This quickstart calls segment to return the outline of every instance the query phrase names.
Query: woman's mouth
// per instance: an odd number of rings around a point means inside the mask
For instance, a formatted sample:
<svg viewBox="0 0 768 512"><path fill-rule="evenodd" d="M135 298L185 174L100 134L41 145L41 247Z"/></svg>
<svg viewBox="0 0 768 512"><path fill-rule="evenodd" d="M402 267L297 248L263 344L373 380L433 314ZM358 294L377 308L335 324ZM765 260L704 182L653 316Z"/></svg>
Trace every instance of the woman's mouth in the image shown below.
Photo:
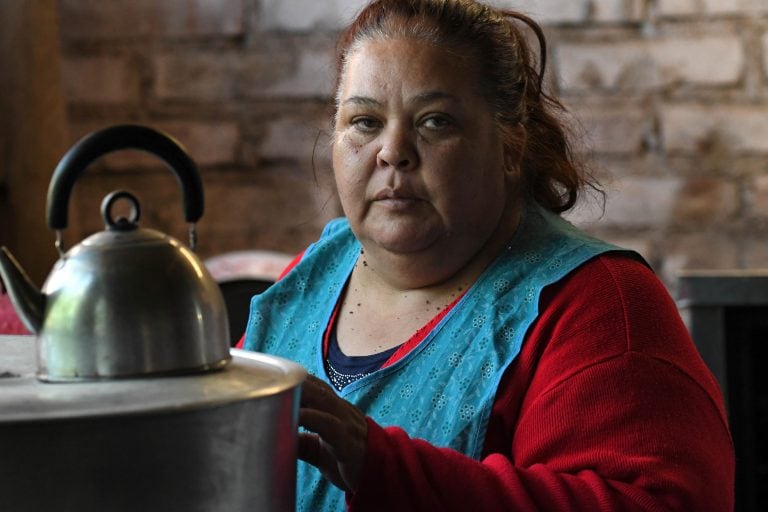
<svg viewBox="0 0 768 512"><path fill-rule="evenodd" d="M401 210L409 208L422 200L409 192L387 189L385 189L376 194L374 198L374 203L393 210Z"/></svg>

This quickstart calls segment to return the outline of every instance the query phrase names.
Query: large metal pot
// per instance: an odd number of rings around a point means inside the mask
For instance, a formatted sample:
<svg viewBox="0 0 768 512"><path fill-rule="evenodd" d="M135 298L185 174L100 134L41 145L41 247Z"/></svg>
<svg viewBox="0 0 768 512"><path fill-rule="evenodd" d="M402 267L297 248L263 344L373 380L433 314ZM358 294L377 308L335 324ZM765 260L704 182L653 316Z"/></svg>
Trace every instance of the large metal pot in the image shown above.
<svg viewBox="0 0 768 512"><path fill-rule="evenodd" d="M109 152L132 147L159 156L177 176L184 193L184 214L192 228L203 212L203 188L197 168L181 146L167 134L139 125L118 125L87 135L70 149L55 170L49 189L48 225L57 232L57 244L62 256L39 291L5 247L0 249L0 274L22 319L37 337L0 337L0 511L181 511L186 512L289 511L294 510L299 392L306 371L295 363L269 356L230 349L226 308L219 288L192 250L195 237L190 235L190 249L163 233L138 227L139 208L138 199L123 191L108 196L101 207L107 230L91 236L65 253L61 247L61 230L67 226L67 205L74 182L93 160ZM114 218L112 206L118 199L132 203L130 218Z"/></svg>
<svg viewBox="0 0 768 512"><path fill-rule="evenodd" d="M0 341L0 510L14 512L61 510L82 512L97 511L181 511L186 512L293 511L295 501L296 441L299 391L306 372L297 364L275 357L232 349L230 364L218 371L189 375L50 384L35 378L35 339L27 336L1 336Z"/></svg>

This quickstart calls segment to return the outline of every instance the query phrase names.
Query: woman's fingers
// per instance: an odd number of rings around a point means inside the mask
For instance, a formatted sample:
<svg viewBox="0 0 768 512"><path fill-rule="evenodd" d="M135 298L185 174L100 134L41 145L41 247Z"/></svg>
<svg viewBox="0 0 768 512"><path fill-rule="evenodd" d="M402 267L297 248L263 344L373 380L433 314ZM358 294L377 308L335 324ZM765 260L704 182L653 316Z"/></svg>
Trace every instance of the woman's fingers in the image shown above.
<svg viewBox="0 0 768 512"><path fill-rule="evenodd" d="M365 457L367 445L367 422L365 417L356 407L339 397L329 385L313 376L309 376L303 385L299 421L300 426L318 435L302 434L300 438L300 458L319 468L339 487L346 490L354 489L358 481ZM345 483L339 486L338 478Z"/></svg>
<svg viewBox="0 0 768 512"><path fill-rule="evenodd" d="M310 431L319 435L330 447L331 452L337 457L343 460L346 446L349 439L349 425L345 425L342 419L330 413L318 410L306 408L301 408L299 416L299 425Z"/></svg>
<svg viewBox="0 0 768 512"><path fill-rule="evenodd" d="M318 435L307 433L299 433L298 458L318 468L325 477L342 490L347 491L351 489L341 476L336 459L327 448L327 446Z"/></svg>
<svg viewBox="0 0 768 512"><path fill-rule="evenodd" d="M302 407L314 408L324 410L330 410L338 405L339 398L335 391L326 383L320 379L310 374L302 385L301 402Z"/></svg>

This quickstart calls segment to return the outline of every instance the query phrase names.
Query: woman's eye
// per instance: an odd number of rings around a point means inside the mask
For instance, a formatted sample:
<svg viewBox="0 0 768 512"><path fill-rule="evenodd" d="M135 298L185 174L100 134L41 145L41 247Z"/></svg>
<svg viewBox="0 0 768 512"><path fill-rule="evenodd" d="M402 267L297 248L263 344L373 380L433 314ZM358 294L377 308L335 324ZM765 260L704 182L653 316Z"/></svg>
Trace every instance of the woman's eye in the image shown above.
<svg viewBox="0 0 768 512"><path fill-rule="evenodd" d="M452 125L453 123L450 117L443 115L432 115L427 117L423 120L421 124L425 127L431 130L441 130L446 128Z"/></svg>
<svg viewBox="0 0 768 512"><path fill-rule="evenodd" d="M352 119L351 124L358 130L364 132L371 132L377 129L380 125L379 121L374 118L368 117L357 117Z"/></svg>

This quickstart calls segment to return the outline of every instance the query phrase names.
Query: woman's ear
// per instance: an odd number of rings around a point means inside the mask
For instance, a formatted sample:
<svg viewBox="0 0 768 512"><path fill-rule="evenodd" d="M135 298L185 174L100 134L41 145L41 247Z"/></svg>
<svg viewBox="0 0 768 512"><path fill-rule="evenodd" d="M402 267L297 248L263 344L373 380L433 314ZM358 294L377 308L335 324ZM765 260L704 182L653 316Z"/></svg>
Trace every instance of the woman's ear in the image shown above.
<svg viewBox="0 0 768 512"><path fill-rule="evenodd" d="M508 177L520 178L522 160L526 150L527 138L527 130L520 122L513 127L505 129L504 160L504 169Z"/></svg>

